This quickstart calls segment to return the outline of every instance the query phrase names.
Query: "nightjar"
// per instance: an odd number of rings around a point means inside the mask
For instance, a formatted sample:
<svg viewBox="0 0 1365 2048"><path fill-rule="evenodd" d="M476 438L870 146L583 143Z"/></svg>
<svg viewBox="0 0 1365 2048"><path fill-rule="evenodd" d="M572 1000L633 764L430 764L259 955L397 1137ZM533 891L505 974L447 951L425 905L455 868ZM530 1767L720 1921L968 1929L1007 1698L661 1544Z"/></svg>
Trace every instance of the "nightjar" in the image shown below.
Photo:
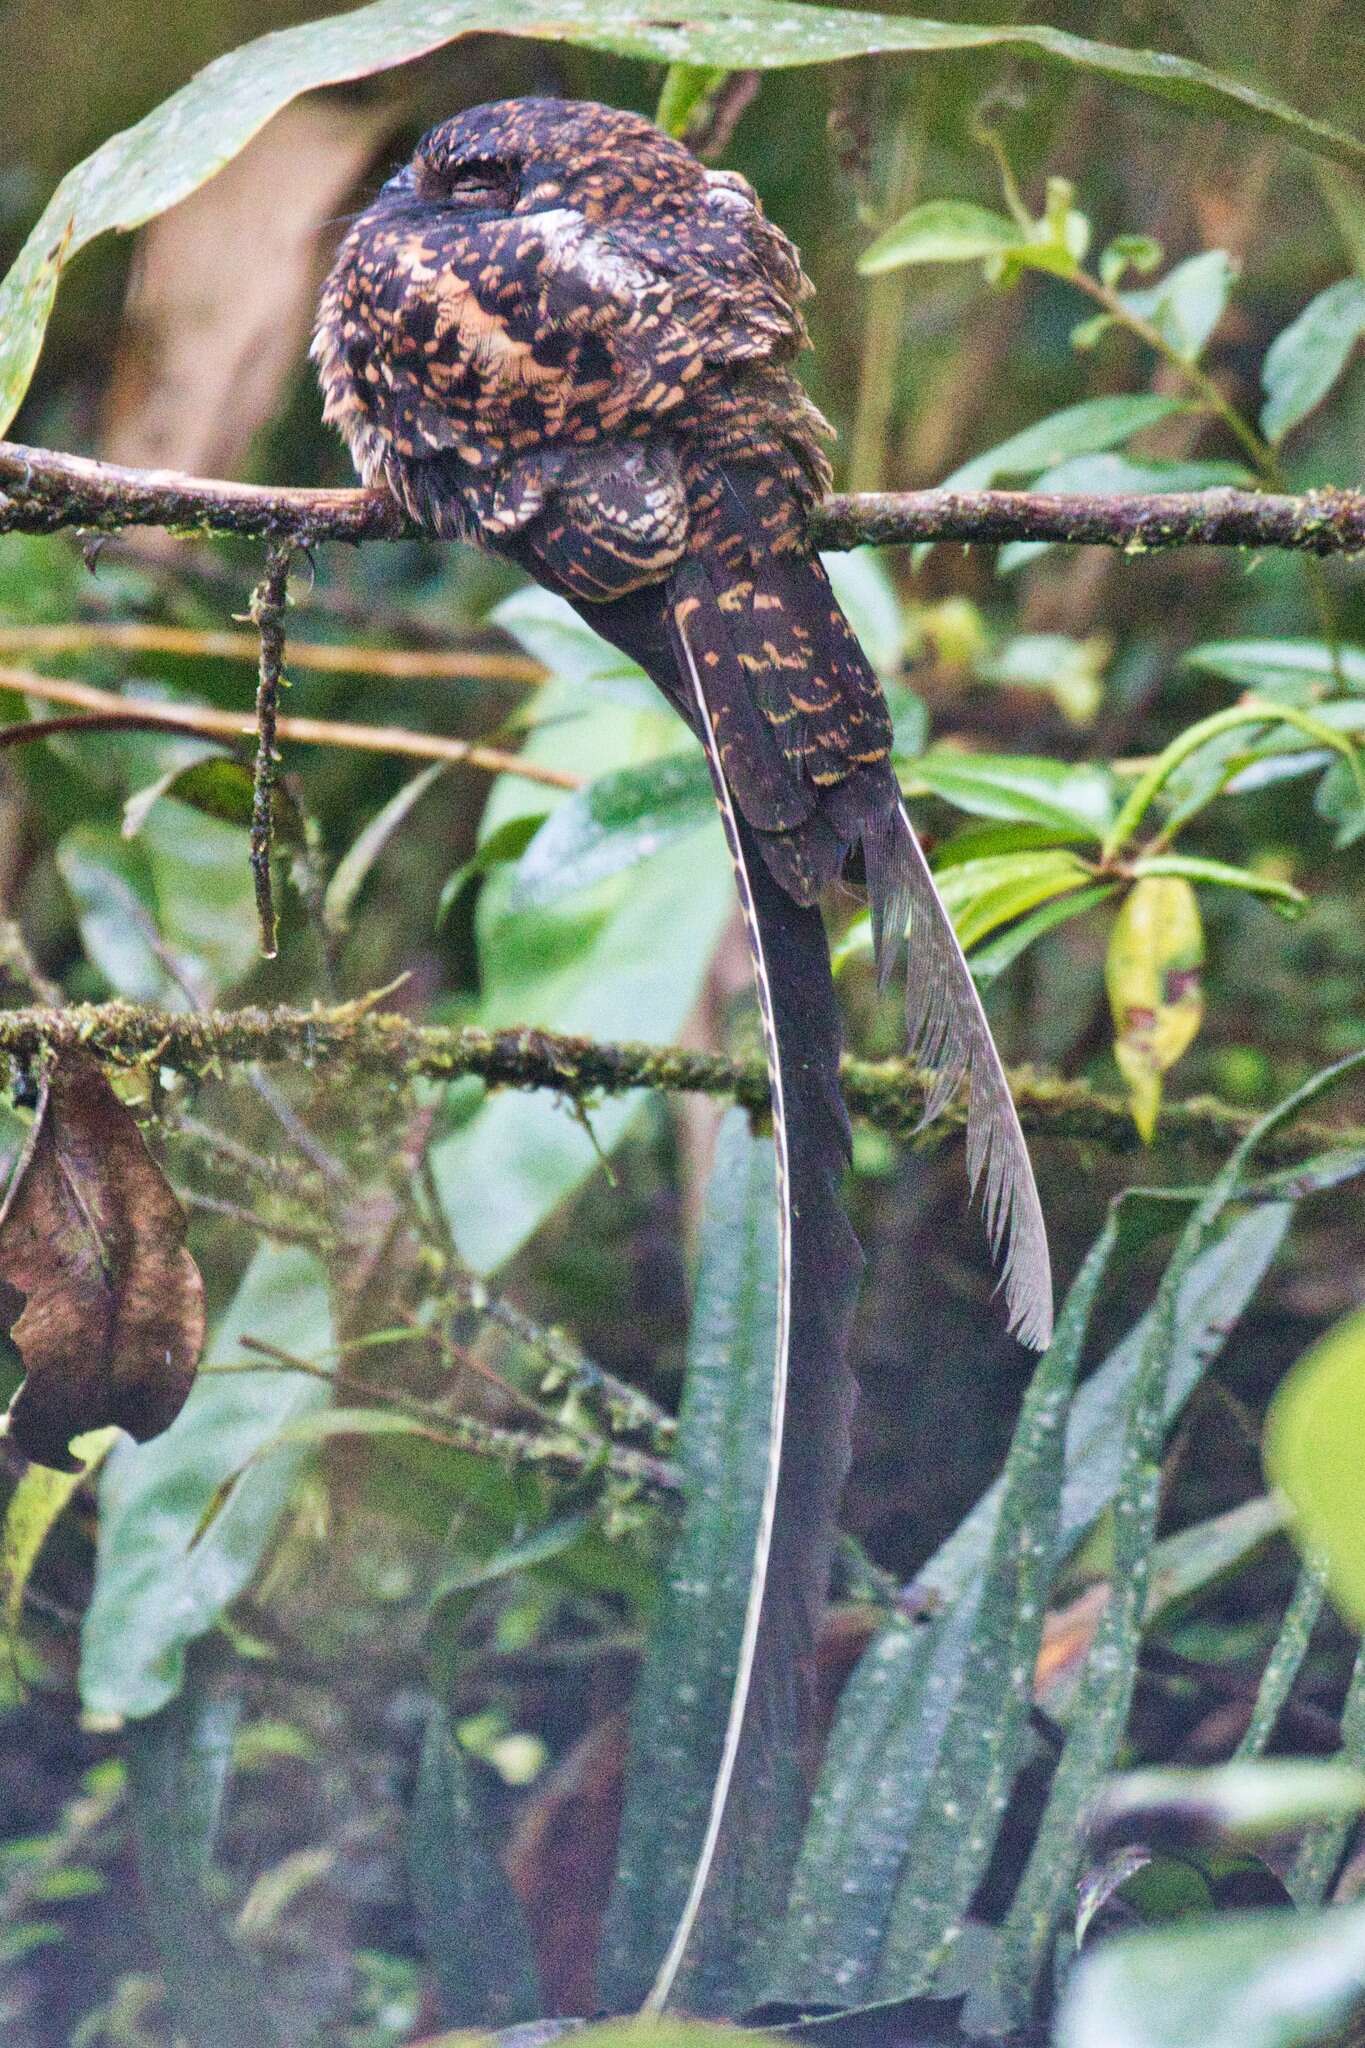
<svg viewBox="0 0 1365 2048"><path fill-rule="evenodd" d="M796 251L740 175L705 167L643 117L599 105L532 98L474 108L436 127L347 232L322 295L314 346L328 418L342 433L365 482L384 486L425 530L500 553L560 595L649 674L705 746L745 914L771 1069L783 1257L777 1378L788 1404L774 1511L786 1535L805 1525L804 1564L772 1580L761 1623L770 1640L810 1639L846 1457L848 1382L844 1351L861 1258L839 1201L849 1133L837 1079L841 1035L818 896L853 857L867 882L879 971L885 977L908 930L907 1009L911 1050L932 1074L930 1117L969 1079L968 1160L998 1249L1011 1322L1025 1342L1042 1347L1051 1332L1051 1289L1044 1224L1024 1141L983 1010L899 794L885 699L807 536L807 512L830 482L825 425L789 367L808 340L799 306L810 290Z"/></svg>

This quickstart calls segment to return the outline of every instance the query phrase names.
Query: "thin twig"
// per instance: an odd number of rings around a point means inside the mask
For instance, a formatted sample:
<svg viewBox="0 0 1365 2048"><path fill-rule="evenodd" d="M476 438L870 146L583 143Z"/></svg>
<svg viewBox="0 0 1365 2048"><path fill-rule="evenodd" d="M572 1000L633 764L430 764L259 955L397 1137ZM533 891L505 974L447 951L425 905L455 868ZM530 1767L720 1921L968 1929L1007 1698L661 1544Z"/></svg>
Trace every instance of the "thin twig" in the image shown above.
<svg viewBox="0 0 1365 2048"><path fill-rule="evenodd" d="M544 682L547 672L528 656L478 649L395 649L295 639L291 634L289 645L289 669L427 683L433 680L490 683L529 688ZM43 655L112 651L120 653L166 655L179 659L256 661L258 654L258 637L252 633L116 621L94 621L39 625L0 625L0 655L28 658Z"/></svg>
<svg viewBox="0 0 1365 2048"><path fill-rule="evenodd" d="M249 846L263 957L273 960L277 953L277 925L271 878L273 811L279 691L283 682L288 573L293 551L291 542L273 543L268 552L264 573L251 598L249 614L259 636L258 686L255 706L257 743L253 777L253 795Z"/></svg>
<svg viewBox="0 0 1365 2048"><path fill-rule="evenodd" d="M1200 492L1133 494L925 491L829 497L811 515L812 538L829 548L925 541L995 543L1024 540L1110 545L1133 553L1179 545L1288 549L1324 555L1365 551L1365 491L1325 489L1298 495L1224 488ZM75 527L104 532L145 525L293 541L304 546L327 540L356 542L420 537L383 490L262 487L160 471L137 470L0 441L0 530L50 533Z"/></svg>
<svg viewBox="0 0 1365 2048"><path fill-rule="evenodd" d="M278 740L382 752L413 758L454 762L495 774L508 773L552 788L574 789L582 785L580 777L510 752L478 743L395 728L281 714L275 723ZM0 665L0 688L47 702L68 704L104 715L139 720L138 729L163 729L237 741L249 740L256 730L252 718L206 706L191 706L124 696L70 679L47 677L25 669Z"/></svg>

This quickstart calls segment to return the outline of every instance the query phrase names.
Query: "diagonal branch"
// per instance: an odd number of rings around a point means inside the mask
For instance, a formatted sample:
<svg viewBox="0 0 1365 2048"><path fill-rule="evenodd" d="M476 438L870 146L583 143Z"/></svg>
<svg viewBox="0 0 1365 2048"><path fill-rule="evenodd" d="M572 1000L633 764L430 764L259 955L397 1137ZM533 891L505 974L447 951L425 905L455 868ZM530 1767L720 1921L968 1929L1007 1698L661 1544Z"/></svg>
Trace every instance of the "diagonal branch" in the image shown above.
<svg viewBox="0 0 1365 2048"><path fill-rule="evenodd" d="M934 541L990 543L1027 540L1108 545L1134 553L1181 545L1287 549L1321 555L1365 552L1365 492L1327 488L1298 496L1224 488L1201 492L1114 494L934 490L829 497L811 518L815 540L828 547ZM141 525L293 541L304 547L324 540L394 540L417 535L385 492L377 490L262 487L160 471L137 470L0 441L0 530L48 533L72 527L103 532Z"/></svg>

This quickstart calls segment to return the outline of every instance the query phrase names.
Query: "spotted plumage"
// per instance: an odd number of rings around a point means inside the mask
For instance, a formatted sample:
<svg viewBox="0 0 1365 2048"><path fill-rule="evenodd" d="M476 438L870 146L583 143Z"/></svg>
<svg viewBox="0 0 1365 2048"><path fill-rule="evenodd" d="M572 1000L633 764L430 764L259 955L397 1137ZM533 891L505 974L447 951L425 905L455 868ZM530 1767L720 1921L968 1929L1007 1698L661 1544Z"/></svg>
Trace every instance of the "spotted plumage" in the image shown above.
<svg viewBox="0 0 1365 2048"><path fill-rule="evenodd" d="M772 1069L784 1261L777 1383L789 1389L781 1465L763 1535L775 1561L765 1605L752 1609L736 1694L792 1692L820 1596L846 1452L846 1340L860 1261L838 1198L849 1134L838 1085L839 1023L817 897L860 854L883 975L909 928L908 1011L911 1047L936 1074L934 1108L970 1076L968 1148L995 1242L1006 1247L1004 1287L1013 1322L1027 1342L1045 1343L1052 1318L1045 1235L1028 1158L983 1011L899 796L886 701L807 538L807 513L830 482L825 425L790 368L808 340L800 308L810 289L796 252L737 174L708 169L642 117L591 104L531 98L473 109L433 130L347 234L322 297L314 345L329 420L343 432L365 481L383 485L430 532L498 551L565 598L649 673L705 745L739 882ZM741 1726L729 1729L713 1821L718 1823ZM686 1916L666 1977L686 1948Z"/></svg>

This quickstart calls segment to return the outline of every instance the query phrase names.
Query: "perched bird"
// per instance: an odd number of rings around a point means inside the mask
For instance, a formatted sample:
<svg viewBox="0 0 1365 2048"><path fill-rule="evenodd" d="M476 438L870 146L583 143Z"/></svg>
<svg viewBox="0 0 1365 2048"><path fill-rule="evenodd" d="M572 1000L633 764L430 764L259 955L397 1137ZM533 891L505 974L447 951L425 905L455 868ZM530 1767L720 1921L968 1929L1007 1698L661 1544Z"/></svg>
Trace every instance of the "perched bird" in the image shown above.
<svg viewBox="0 0 1365 2048"><path fill-rule="evenodd" d="M825 424L788 367L808 340L799 305L810 289L796 251L739 175L703 166L643 117L598 105L532 97L475 108L435 128L348 231L322 295L314 345L328 420L339 428L366 483L384 485L429 532L497 551L556 592L648 672L706 749L747 927L771 1071L783 1255L777 1379L788 1400L779 1479L774 1458L764 1542L773 1541L767 1602L752 1612L743 1656L756 1682L794 1685L792 1643L809 1642L828 1567L828 1545L847 1458L847 1329L861 1260L838 1197L849 1132L838 1084L840 1029L818 896L852 862L867 883L878 969L885 979L909 925L908 1014L910 1049L933 1074L929 1117L969 1078L968 1158L998 1250L1011 1323L1025 1343L1044 1346L1051 1330L1051 1292L1044 1224L1026 1149L984 1012L899 795L886 701L807 536L807 512L830 482Z"/></svg>

